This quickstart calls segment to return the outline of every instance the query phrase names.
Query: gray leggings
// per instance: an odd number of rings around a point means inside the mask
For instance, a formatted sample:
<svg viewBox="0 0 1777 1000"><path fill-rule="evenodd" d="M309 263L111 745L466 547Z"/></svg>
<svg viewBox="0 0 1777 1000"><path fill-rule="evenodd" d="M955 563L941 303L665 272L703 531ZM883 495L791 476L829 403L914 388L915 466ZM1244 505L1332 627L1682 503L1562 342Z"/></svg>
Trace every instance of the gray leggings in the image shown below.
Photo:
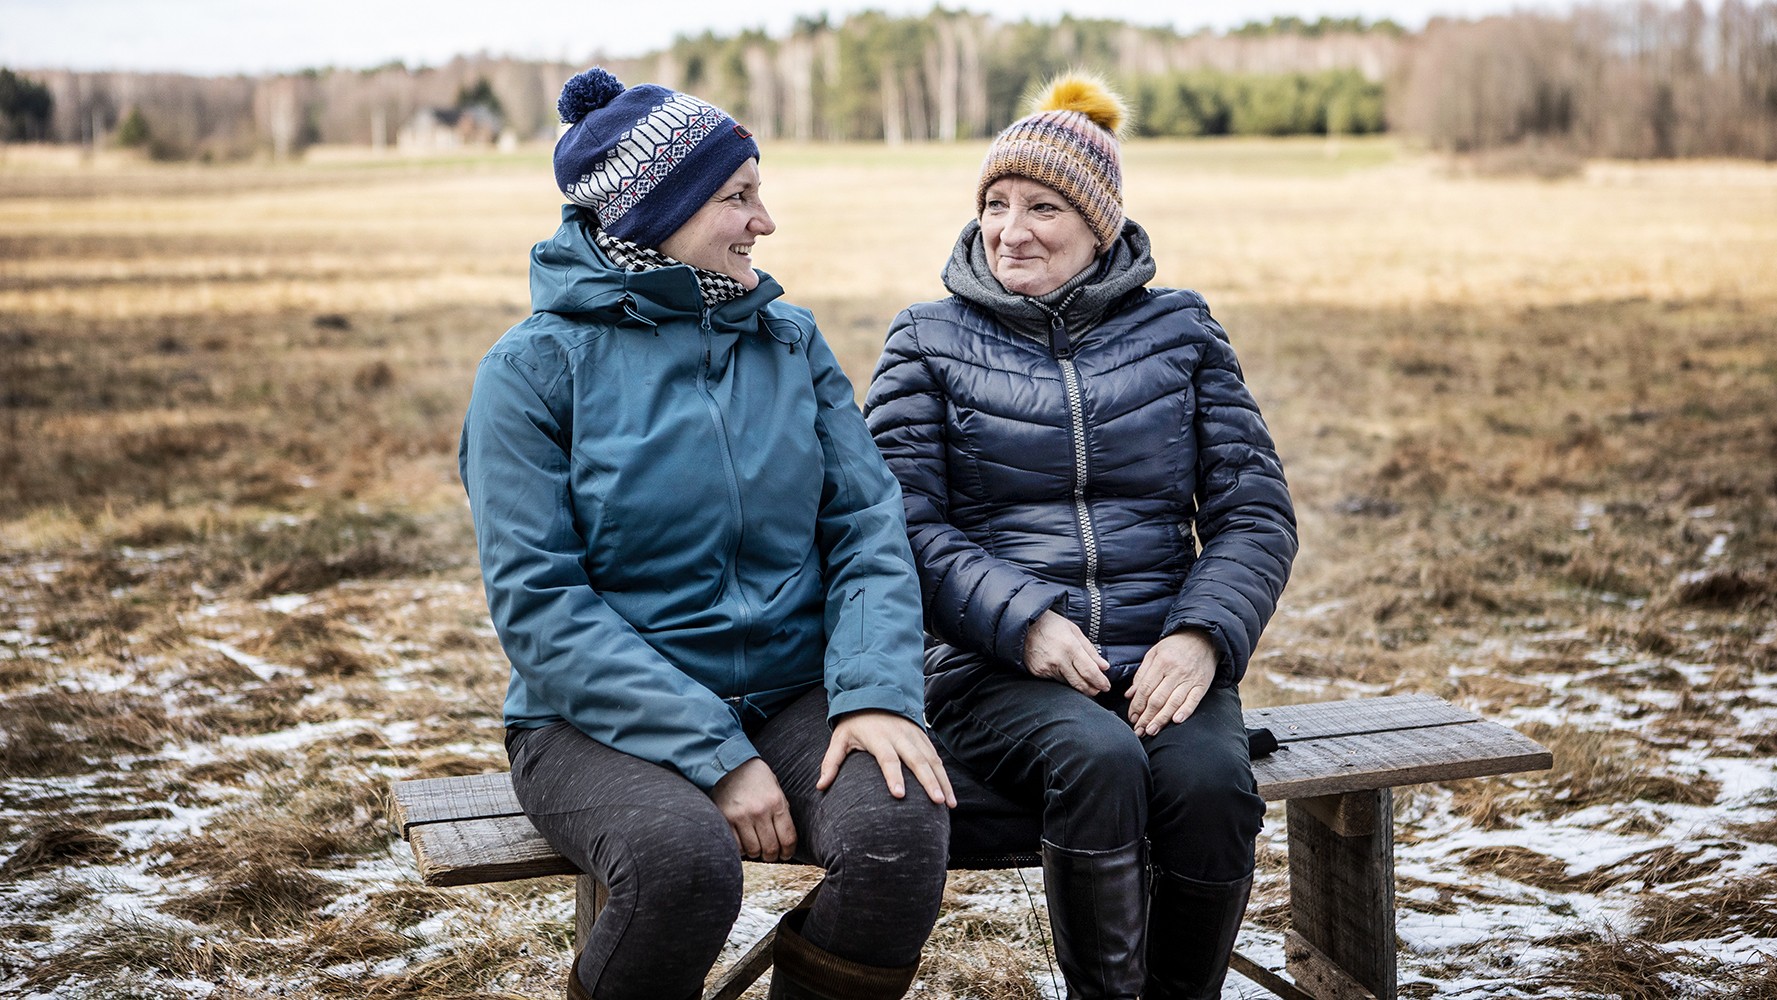
<svg viewBox="0 0 1777 1000"><path fill-rule="evenodd" d="M742 890L741 858L729 825L706 794L673 770L612 750L564 722L540 729L508 729L506 740L515 791L526 814L554 849L609 888L608 903L595 923L579 964L581 984L598 1000L635 997L674 1000L697 996L738 912ZM830 734L825 693L816 687L749 734L784 791L799 840L795 861L821 865L829 873L802 930L807 941L845 959L873 966L904 967L915 962L936 918L945 880L949 822L945 806L933 804L910 774L906 777L907 796L898 800L889 795L878 764L867 754L851 753L826 793L814 789Z"/></svg>

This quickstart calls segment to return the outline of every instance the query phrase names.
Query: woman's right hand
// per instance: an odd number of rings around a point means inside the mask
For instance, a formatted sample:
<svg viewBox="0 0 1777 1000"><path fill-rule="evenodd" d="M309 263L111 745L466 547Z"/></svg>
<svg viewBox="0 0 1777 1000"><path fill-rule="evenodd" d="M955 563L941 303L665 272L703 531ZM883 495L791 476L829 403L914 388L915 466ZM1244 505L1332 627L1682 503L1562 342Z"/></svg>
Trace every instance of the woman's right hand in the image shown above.
<svg viewBox="0 0 1777 1000"><path fill-rule="evenodd" d="M710 793L712 800L729 823L743 857L770 862L790 860L797 843L797 835L789 813L788 803L772 771L763 759L754 756L719 780Z"/></svg>
<svg viewBox="0 0 1777 1000"><path fill-rule="evenodd" d="M1110 690L1110 683L1106 674L1109 664L1097 651L1079 628L1069 619L1053 611L1045 611L1030 626L1025 637L1025 667L1031 675L1065 683L1084 694L1094 696Z"/></svg>

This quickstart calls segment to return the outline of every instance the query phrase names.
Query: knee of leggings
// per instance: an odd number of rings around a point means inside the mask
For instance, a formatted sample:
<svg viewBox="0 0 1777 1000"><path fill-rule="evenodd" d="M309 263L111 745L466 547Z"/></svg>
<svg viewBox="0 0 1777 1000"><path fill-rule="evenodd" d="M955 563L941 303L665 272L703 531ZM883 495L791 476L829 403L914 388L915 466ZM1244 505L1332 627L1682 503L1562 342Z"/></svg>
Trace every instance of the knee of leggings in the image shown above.
<svg viewBox="0 0 1777 1000"><path fill-rule="evenodd" d="M648 908L662 907L681 912L718 912L727 907L737 912L743 891L743 872L738 850L726 825L717 830L712 824L688 824L668 830L639 831L627 839L624 863L613 874L612 893L631 892Z"/></svg>
<svg viewBox="0 0 1777 1000"><path fill-rule="evenodd" d="M947 807L931 801L916 783L912 783L903 799L896 800L885 795L881 803L847 812L837 819L843 828L835 841L842 845L841 854L833 862L856 874L863 874L870 869L905 872L915 870L934 872L940 881L944 876L948 856L949 820Z"/></svg>

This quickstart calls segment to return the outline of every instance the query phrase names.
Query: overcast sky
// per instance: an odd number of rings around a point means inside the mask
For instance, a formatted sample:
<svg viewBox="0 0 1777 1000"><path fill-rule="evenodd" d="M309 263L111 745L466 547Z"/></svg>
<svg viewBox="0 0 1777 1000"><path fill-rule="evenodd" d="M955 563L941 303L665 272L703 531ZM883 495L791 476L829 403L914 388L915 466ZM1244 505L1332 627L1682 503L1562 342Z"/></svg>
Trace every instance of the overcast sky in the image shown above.
<svg viewBox="0 0 1777 1000"><path fill-rule="evenodd" d="M595 55L634 56L667 46L675 35L712 31L725 36L751 27L782 35L798 16L830 15L835 21L862 8L918 15L932 10L932 0L586 0L574 4L528 0L7 0L0 0L0 66L19 68L127 69L212 74L255 73L327 66L362 68L400 59L411 65L440 64L455 55L479 52L580 63ZM1279 15L1390 18L1414 28L1433 15L1473 15L1553 5L1546 0L1231 0L1199 4L1160 0L950 0L945 6L993 14L1007 20L1053 21L1066 12L1191 31L1204 26L1222 29Z"/></svg>

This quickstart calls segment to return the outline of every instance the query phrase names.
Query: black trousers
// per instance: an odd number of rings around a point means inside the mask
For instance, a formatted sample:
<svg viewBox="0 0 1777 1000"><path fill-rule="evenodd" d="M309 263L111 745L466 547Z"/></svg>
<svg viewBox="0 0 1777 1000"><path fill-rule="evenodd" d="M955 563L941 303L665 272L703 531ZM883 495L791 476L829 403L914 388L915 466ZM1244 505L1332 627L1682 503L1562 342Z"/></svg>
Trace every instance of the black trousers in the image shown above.
<svg viewBox="0 0 1777 1000"><path fill-rule="evenodd" d="M1042 838L1062 848L1097 851L1119 848L1147 835L1152 863L1164 871L1205 882L1229 882L1249 876L1254 870L1254 843L1263 821L1264 801L1256 792L1237 687L1228 685L1213 687L1190 718L1148 738L1137 737L1126 716L1125 684L1095 699L1061 683L1006 671L986 674L977 684L928 709L934 736L942 741L947 755L974 778L1015 805L1040 812ZM975 823L959 781L958 827Z"/></svg>
<svg viewBox="0 0 1777 1000"><path fill-rule="evenodd" d="M729 825L706 794L675 771L613 750L564 722L543 729L507 731L514 788L527 815L554 849L609 888L609 897L579 960L582 985L597 999L681 1000L698 994L739 910L742 892L741 858ZM765 722L751 738L785 793L798 836L797 861L821 865L829 873L803 928L803 936L817 947L857 963L901 968L916 961L937 916L945 880L949 820L945 806L933 803L909 774L905 799L890 797L877 762L865 753L848 756L833 786L823 793L814 789L830 734L825 693L817 687Z"/></svg>

